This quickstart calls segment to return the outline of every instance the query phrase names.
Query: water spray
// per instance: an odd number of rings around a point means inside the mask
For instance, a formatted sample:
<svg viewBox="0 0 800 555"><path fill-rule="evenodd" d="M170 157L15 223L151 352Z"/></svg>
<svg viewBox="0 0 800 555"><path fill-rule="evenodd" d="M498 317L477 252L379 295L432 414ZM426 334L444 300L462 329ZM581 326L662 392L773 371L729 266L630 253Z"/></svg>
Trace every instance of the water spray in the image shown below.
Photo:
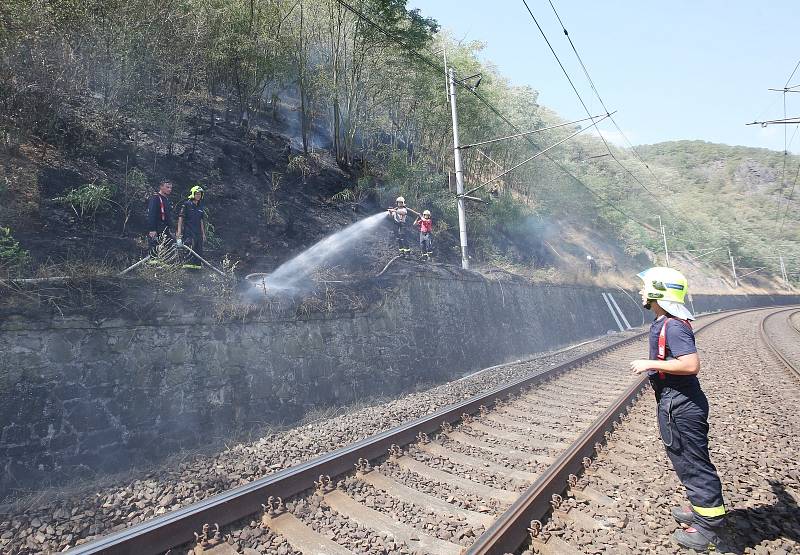
<svg viewBox="0 0 800 555"><path fill-rule="evenodd" d="M257 273L249 274L246 278L256 290L261 290L265 294L278 294L293 295L307 288L314 272L328 264L331 260L341 255L343 251L353 246L369 232L378 227L386 218L386 212L381 212L359 221L321 240L280 266L273 273Z"/></svg>

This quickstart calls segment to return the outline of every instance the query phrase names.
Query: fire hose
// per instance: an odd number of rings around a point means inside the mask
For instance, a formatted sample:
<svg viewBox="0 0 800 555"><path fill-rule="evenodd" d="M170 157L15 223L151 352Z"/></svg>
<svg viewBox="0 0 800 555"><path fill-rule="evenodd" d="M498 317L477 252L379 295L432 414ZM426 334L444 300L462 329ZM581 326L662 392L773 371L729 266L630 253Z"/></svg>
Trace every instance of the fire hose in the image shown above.
<svg viewBox="0 0 800 555"><path fill-rule="evenodd" d="M228 277L228 275L214 266L198 254L190 247L184 244L179 244L178 247L186 249L188 251L199 260L218 274L224 277ZM123 276L146 262L153 257L149 255L122 271L117 274L117 276Z"/></svg>

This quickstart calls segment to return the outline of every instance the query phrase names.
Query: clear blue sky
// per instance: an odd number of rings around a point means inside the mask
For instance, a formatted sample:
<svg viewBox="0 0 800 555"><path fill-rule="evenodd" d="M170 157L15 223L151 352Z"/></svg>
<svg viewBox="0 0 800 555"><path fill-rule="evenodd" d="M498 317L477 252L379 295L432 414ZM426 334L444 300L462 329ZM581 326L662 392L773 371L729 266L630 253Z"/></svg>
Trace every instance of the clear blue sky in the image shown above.
<svg viewBox="0 0 800 555"><path fill-rule="evenodd" d="M783 150L785 127L791 140L795 126L744 126L753 120L776 119L783 117L783 94L766 90L782 87L800 59L800 41L797 33L800 5L797 0L674 0L667 2L632 0L571 1L552 0L609 110L619 110L615 118L634 145L668 140L694 139ZM579 119L586 115L521 0L408 0L408 8L419 8L425 16L432 17L457 38L486 42L483 58L496 64L502 74L515 84L529 85L540 92L540 102L569 119ZM597 115L603 112L589 86L547 0L527 0L589 108ZM787 116L800 116L800 93L787 94ZM788 150L800 154L800 131ZM620 143L612 127L606 125L609 140ZM790 84L800 84L800 68Z"/></svg>

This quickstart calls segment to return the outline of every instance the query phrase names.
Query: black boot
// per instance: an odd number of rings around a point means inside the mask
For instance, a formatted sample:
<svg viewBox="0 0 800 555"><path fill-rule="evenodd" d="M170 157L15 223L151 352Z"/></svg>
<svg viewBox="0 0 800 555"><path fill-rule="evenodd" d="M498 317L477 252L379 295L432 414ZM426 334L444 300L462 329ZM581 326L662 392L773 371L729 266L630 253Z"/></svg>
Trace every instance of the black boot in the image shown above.
<svg viewBox="0 0 800 555"><path fill-rule="evenodd" d="M727 553L731 550L718 535L712 532L704 531L699 530L693 527L688 527L690 528L678 530L671 537L679 546L691 549L701 553Z"/></svg>
<svg viewBox="0 0 800 555"><path fill-rule="evenodd" d="M694 523L694 514L690 507L674 507L671 511L672 516L677 522L690 525Z"/></svg>

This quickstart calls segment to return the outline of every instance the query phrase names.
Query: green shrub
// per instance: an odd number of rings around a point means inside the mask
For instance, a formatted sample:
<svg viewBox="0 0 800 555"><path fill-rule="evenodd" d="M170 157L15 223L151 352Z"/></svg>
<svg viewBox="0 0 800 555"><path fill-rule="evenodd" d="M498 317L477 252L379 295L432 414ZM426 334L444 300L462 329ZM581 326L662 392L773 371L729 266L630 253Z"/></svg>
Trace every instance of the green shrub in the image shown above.
<svg viewBox="0 0 800 555"><path fill-rule="evenodd" d="M291 157L287 165L287 171L289 174L302 176L303 184L309 176L316 174L319 170L320 161L318 155L311 153L306 154L299 154Z"/></svg>
<svg viewBox="0 0 800 555"><path fill-rule="evenodd" d="M86 184L76 189L72 189L63 197L58 197L54 199L57 202L70 206L78 217L82 220L87 218L94 220L99 209L111 203L112 189L110 185L104 181L99 184Z"/></svg>
<svg viewBox="0 0 800 555"><path fill-rule="evenodd" d="M13 238L12 230L8 227L0 227L0 268L19 268L25 266L29 260L29 253L20 246L18 241Z"/></svg>
<svg viewBox="0 0 800 555"><path fill-rule="evenodd" d="M360 204L369 199L375 197L376 191L371 179L364 177L360 177L354 187L346 188L331 196L330 200L334 202L348 202L356 204Z"/></svg>

